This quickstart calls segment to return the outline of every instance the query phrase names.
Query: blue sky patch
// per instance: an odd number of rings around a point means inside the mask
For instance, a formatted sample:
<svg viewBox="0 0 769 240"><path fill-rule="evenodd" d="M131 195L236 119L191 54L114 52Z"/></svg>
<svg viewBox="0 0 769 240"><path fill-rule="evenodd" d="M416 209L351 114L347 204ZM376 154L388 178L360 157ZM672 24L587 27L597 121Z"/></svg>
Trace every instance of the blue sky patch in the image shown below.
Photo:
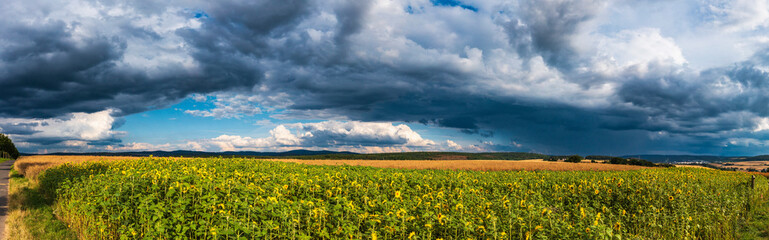
<svg viewBox="0 0 769 240"><path fill-rule="evenodd" d="M194 18L207 18L209 17L207 13L203 11L197 11L195 12L194 13Z"/></svg>
<svg viewBox="0 0 769 240"><path fill-rule="evenodd" d="M456 0L431 0L431 3L435 6L459 7L475 12L478 12L478 10L475 6L468 5Z"/></svg>

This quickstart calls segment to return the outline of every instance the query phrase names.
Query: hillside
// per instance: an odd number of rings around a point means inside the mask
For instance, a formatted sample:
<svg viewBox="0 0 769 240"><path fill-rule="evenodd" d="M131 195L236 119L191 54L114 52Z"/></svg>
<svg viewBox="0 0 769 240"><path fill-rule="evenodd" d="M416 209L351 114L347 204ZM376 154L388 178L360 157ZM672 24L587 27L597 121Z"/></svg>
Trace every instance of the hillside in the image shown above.
<svg viewBox="0 0 769 240"><path fill-rule="evenodd" d="M626 155L622 158L638 158L647 160L653 162L657 163L662 162L700 162L698 161L707 162L712 162L735 161L745 161L746 157L731 157L725 156L703 155Z"/></svg>
<svg viewBox="0 0 769 240"><path fill-rule="evenodd" d="M125 156L146 157L150 156L165 157L235 157L260 157L264 156L269 157L294 156L314 155L335 154L345 154L354 155L357 153L349 152L323 151L301 150L295 150L283 152L266 152L244 151L207 152L199 151L192 151L179 150L175 151L150 151L128 152L95 152L73 153L60 153L38 154L21 154L25 156L38 155L52 155L75 156Z"/></svg>
<svg viewBox="0 0 769 240"><path fill-rule="evenodd" d="M105 152L83 153L61 153L41 154L45 155L82 156L126 156L145 157L149 156L164 157L244 157L269 158L316 159L338 160L347 159L376 160L513 160L536 159L544 158L548 155L534 153L512 152L476 153L454 152L414 152L392 153L362 154L347 152L323 151L299 150L294 150L283 152L253 152L249 151L229 152L210 152L188 151L155 151L133 152ZM34 154L23 154L28 156Z"/></svg>

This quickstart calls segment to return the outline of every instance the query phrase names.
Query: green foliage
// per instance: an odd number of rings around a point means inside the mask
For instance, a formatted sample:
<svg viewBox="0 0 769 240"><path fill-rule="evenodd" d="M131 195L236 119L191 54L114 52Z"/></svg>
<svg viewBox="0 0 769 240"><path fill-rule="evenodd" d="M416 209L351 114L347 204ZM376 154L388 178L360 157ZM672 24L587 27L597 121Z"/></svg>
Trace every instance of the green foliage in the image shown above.
<svg viewBox="0 0 769 240"><path fill-rule="evenodd" d="M757 155L759 156L748 157L744 159L738 159L738 161L769 161L769 155Z"/></svg>
<svg viewBox="0 0 769 240"><path fill-rule="evenodd" d="M561 157L557 156L549 156L543 159L545 161L557 161L561 159Z"/></svg>
<svg viewBox="0 0 769 240"><path fill-rule="evenodd" d="M653 167L657 165L649 161L641 159L630 158L628 159L627 160L627 164L631 165L635 165L642 166Z"/></svg>
<svg viewBox="0 0 769 240"><path fill-rule="evenodd" d="M658 163L656 164L652 162L643 159L629 158L628 159L617 157L611 157L607 163L612 164L633 165L651 167L675 167L674 165L665 163Z"/></svg>
<svg viewBox="0 0 769 240"><path fill-rule="evenodd" d="M747 224L741 226L737 234L739 239L769 239L769 182L763 177L758 176L756 180L755 190L750 194L749 211L747 220Z"/></svg>
<svg viewBox="0 0 769 240"><path fill-rule="evenodd" d="M4 134L0 133L0 151L8 153L13 159L14 159L18 158L20 154L10 138Z"/></svg>
<svg viewBox="0 0 769 240"><path fill-rule="evenodd" d="M470 239L535 239L734 239L736 231L750 214L748 197L753 193L747 185L749 174L697 169L654 169L634 171L596 172L505 171L486 172L436 170L409 170L340 166L318 166L240 159L149 159L112 162L95 162L78 165L64 165L50 169L40 176L41 185L56 203L54 208L64 220L86 239L135 238L158 239L264 239L268 238L299 239L370 239L375 236L379 239Z"/></svg>
<svg viewBox="0 0 769 240"><path fill-rule="evenodd" d="M616 157L611 156L599 155L589 155L585 157L585 159L598 160L609 160Z"/></svg>
<svg viewBox="0 0 769 240"><path fill-rule="evenodd" d="M628 164L628 160L624 158L616 157L612 157L609 161L608 163L613 164Z"/></svg>
<svg viewBox="0 0 769 240"><path fill-rule="evenodd" d="M584 159L581 156L577 155L571 155L573 156L569 156L565 161L567 162L578 163L582 161Z"/></svg>

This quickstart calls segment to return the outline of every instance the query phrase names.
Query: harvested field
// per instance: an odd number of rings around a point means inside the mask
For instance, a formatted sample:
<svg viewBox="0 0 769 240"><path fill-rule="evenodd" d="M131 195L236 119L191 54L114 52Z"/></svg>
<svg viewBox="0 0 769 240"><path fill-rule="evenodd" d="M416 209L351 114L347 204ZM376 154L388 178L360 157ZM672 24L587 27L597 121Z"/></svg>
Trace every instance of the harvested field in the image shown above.
<svg viewBox="0 0 769 240"><path fill-rule="evenodd" d="M679 167L697 168L708 169L713 169L711 168L705 167L700 165L696 165L682 164L677 164L674 166Z"/></svg>
<svg viewBox="0 0 769 240"><path fill-rule="evenodd" d="M710 164L710 165L722 168L733 168L740 171L746 171L749 169L754 169L758 171L769 168L769 161L742 161L738 162L734 162L714 163Z"/></svg>
<svg viewBox="0 0 769 240"><path fill-rule="evenodd" d="M494 171L521 170L586 171L617 171L643 169L647 169L648 167L625 165L617 165L585 162L579 163L553 162L543 161L542 159L520 160L516 161L512 160L310 160L288 159L262 159L266 161L290 162L314 165L340 165L363 166L386 168L413 169L440 169ZM74 163L96 161L113 161L131 159L137 159L141 157L118 157L96 156L58 156L47 155L43 156L26 156L21 158L14 164L14 168L24 175L31 179L35 179L38 174L48 168L66 163Z"/></svg>

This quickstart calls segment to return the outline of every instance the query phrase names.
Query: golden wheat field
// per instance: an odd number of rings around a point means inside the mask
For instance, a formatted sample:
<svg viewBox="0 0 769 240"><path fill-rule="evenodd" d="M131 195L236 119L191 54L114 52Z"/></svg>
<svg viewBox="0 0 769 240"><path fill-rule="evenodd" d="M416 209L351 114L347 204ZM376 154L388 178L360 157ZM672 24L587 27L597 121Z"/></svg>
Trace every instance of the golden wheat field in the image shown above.
<svg viewBox="0 0 769 240"><path fill-rule="evenodd" d="M291 162L312 165L337 165L364 166L384 168L413 169L435 169L458 170L498 171L515 170L524 170L529 171L540 170L563 171L618 171L645 169L649 167L584 162L580 163L550 162L537 159L513 161L507 160L310 160L288 159L259 159L265 161ZM100 161L112 161L132 159L139 159L139 157L85 156L70 156L43 155L39 156L25 156L16 161L13 167L22 174L34 179L42 170L66 163L74 163Z"/></svg>
<svg viewBox="0 0 769 240"><path fill-rule="evenodd" d="M126 157L104 156L68 156L46 155L38 155L36 156L24 156L19 158L14 164L14 168L23 175L31 179L35 179L39 173L46 169L66 163L74 163L100 161L112 161L132 159L140 159L137 157Z"/></svg>
<svg viewBox="0 0 769 240"><path fill-rule="evenodd" d="M741 161L737 162L713 163L709 164L711 165L723 168L735 168L740 171L746 171L749 169L754 169L758 171L769 168L769 161Z"/></svg>

